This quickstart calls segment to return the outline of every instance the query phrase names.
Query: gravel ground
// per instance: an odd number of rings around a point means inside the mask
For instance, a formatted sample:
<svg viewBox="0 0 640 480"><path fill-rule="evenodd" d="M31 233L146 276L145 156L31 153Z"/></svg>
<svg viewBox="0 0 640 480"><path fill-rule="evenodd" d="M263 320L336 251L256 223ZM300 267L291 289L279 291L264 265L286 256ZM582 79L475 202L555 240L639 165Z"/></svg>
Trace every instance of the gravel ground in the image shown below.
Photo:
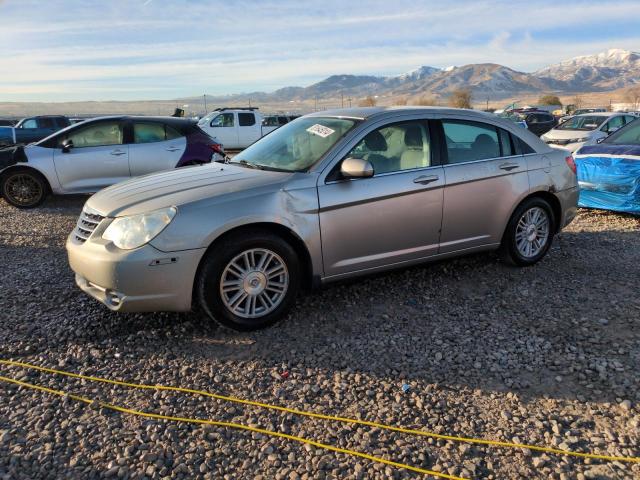
<svg viewBox="0 0 640 480"><path fill-rule="evenodd" d="M640 456L640 302L639 298L640 220L634 217L585 210L555 242L550 254L537 266L520 270L500 264L493 255L477 255L337 285L303 296L286 320L267 330L255 333L237 333L217 328L195 314L114 314L76 289L64 252L64 238L72 230L85 198L54 198L35 211L18 211L0 201L0 330L0 357L105 377L196 388L297 408L452 434L551 446L623 456ZM0 479L67 478L181 478L346 479L419 478L418 474L284 440L241 431L146 419L102 411L71 400L0 383ZM299 417L173 392L138 391L42 374L13 367L0 367L0 374L147 411L232 421L275 429L421 467L470 478L640 479L640 465L579 459L529 451L468 445Z"/></svg>

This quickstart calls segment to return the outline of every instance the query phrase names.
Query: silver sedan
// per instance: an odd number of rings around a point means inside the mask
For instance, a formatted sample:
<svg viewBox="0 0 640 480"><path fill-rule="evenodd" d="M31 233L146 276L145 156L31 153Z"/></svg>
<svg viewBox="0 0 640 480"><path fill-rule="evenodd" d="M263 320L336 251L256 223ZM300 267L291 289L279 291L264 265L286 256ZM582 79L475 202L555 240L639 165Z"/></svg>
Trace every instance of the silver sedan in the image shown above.
<svg viewBox="0 0 640 480"><path fill-rule="evenodd" d="M197 305L218 322L241 331L268 326L286 314L300 290L345 278L480 251L498 250L512 264L526 266L538 262L547 252L556 233L575 218L578 191L573 159L568 152L550 148L528 131L494 116L468 110L405 107L349 109L321 112L299 118L258 141L230 161L148 175L109 187L90 197L67 243L68 257L79 287L115 311L186 311Z"/></svg>

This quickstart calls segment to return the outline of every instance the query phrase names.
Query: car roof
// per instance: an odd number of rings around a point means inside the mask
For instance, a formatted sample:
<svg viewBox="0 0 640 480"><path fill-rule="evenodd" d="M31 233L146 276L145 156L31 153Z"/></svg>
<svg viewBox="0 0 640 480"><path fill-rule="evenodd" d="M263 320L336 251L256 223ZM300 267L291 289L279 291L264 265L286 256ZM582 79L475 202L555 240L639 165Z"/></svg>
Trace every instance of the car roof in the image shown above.
<svg viewBox="0 0 640 480"><path fill-rule="evenodd" d="M575 116L575 117L590 116L598 116L607 117L615 115L619 115L622 113L618 112L589 112L591 113L587 113L576 115Z"/></svg>
<svg viewBox="0 0 640 480"><path fill-rule="evenodd" d="M141 121L162 122L170 125L183 126L196 123L197 122L193 119L181 117L161 116L141 116L119 115L110 116L94 117L86 120L87 122L91 122L105 120L122 120Z"/></svg>
<svg viewBox="0 0 640 480"><path fill-rule="evenodd" d="M338 109L320 111L307 115L313 117L334 117L351 118L365 120L393 113L463 113L467 115L473 115L482 118L497 118L492 114L476 110L441 107L417 106L390 106L388 107L362 107Z"/></svg>

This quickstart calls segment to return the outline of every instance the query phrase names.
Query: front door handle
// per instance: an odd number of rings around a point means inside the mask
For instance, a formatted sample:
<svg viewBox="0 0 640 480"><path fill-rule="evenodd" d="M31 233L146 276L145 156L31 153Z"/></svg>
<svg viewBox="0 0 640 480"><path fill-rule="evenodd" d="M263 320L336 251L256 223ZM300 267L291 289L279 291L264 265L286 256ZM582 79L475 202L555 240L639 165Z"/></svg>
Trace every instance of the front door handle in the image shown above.
<svg viewBox="0 0 640 480"><path fill-rule="evenodd" d="M126 154L126 152L121 150L114 150L110 152L111 155L118 156Z"/></svg>
<svg viewBox="0 0 640 480"><path fill-rule="evenodd" d="M170 152L174 152L182 149L179 148L177 147L168 147L166 150Z"/></svg>
<svg viewBox="0 0 640 480"><path fill-rule="evenodd" d="M508 171L519 168L519 165L514 163L504 163L499 166L500 169Z"/></svg>
<svg viewBox="0 0 640 480"><path fill-rule="evenodd" d="M423 184L428 184L439 180L439 176L435 175L426 175L415 178L413 181L414 183Z"/></svg>

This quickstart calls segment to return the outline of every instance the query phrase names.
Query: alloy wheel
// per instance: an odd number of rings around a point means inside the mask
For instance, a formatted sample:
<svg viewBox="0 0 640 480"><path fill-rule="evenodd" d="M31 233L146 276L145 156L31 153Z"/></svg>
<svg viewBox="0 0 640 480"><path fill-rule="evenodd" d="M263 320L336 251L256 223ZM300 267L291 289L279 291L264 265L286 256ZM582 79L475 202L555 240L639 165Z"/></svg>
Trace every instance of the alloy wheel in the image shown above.
<svg viewBox="0 0 640 480"><path fill-rule="evenodd" d="M220 294L226 308L238 317L247 318L257 318L265 316L276 309L284 299L289 286L289 274L286 264L279 255L270 250L262 248L257 248L244 251L232 259L223 270L220 282Z"/></svg>
<svg viewBox="0 0 640 480"><path fill-rule="evenodd" d="M23 173L17 173L6 179L4 186L4 193L12 203L26 207L36 204L40 199L42 195L42 187L38 181L31 175Z"/></svg>
<svg viewBox="0 0 640 480"><path fill-rule="evenodd" d="M521 255L526 258L533 258L543 251L549 239L550 222L548 213L542 207L533 207L524 212L517 223L515 235L516 248Z"/></svg>

